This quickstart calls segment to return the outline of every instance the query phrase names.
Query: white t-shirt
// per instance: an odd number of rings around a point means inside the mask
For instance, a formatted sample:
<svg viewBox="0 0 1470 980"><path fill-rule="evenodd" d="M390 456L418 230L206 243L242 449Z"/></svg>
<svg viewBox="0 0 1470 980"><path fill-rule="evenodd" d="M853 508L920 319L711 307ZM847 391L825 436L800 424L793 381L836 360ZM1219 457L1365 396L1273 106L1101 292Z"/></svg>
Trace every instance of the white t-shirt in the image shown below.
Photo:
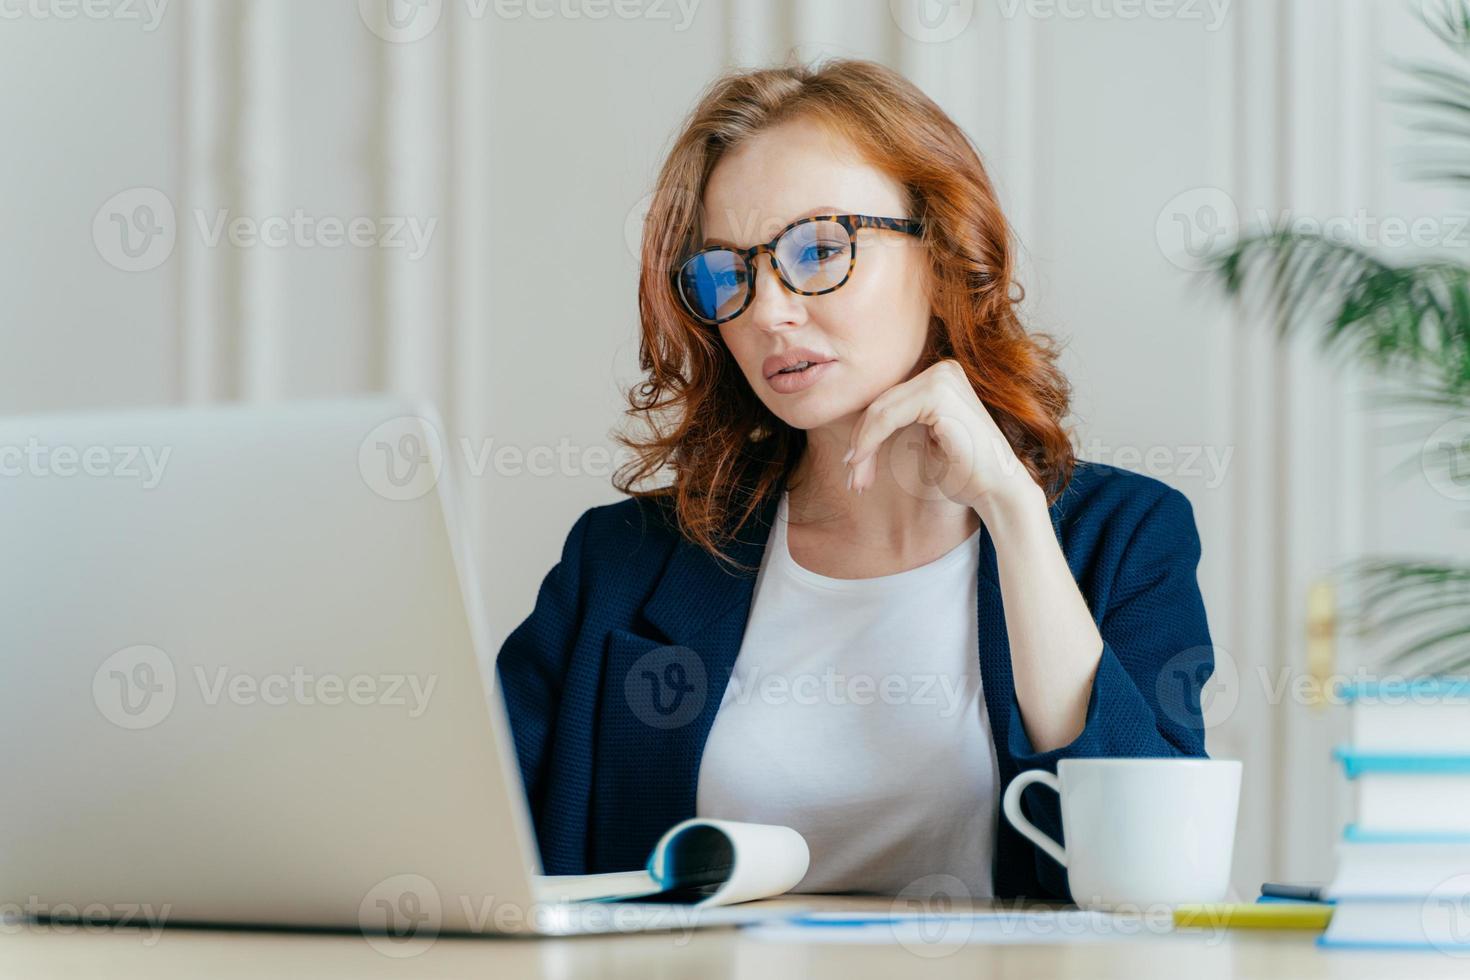
<svg viewBox="0 0 1470 980"><path fill-rule="evenodd" d="M759 573L743 642L705 746L698 775L696 809L698 816L793 826L810 846L811 866L794 891L897 894L927 875L946 874L958 878L976 899L994 895L991 864L996 829L998 771L980 679L977 612L979 532L940 558L918 568L874 578L836 580L796 565L787 547L787 495L783 492Z"/></svg>

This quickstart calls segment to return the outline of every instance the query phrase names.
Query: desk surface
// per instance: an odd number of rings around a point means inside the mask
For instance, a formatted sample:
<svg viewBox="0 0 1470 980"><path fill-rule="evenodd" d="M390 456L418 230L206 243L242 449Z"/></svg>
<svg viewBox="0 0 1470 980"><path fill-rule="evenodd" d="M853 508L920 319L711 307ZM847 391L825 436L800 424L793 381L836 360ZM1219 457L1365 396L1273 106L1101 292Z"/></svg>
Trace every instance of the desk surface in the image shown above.
<svg viewBox="0 0 1470 980"><path fill-rule="evenodd" d="M309 976L315 978L434 977L603 977L767 980L787 976L819 978L1028 976L1107 978L1185 977L1194 980L1234 977L1345 978L1398 976L1463 978L1470 974L1470 960L1437 953L1319 950L1313 932L1238 930L1082 944L951 946L914 951L899 945L763 943L728 927L681 933L648 933L554 939L483 939L439 938L416 956L394 959L377 952L362 936L167 929L156 935L131 929L61 931L53 925L9 923L0 934L0 977L32 978L102 975L114 978ZM794 896L744 907L802 905L819 909L888 912L891 899L832 896Z"/></svg>

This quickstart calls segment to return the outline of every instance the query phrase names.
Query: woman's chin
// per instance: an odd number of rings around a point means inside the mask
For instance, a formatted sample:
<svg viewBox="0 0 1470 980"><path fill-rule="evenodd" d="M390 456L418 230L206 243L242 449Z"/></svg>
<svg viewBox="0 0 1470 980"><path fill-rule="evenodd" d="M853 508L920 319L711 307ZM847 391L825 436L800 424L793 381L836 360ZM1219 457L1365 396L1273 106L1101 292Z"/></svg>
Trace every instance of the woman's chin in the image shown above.
<svg viewBox="0 0 1470 980"><path fill-rule="evenodd" d="M792 428L808 431L834 423L846 416L853 415L852 411L828 404L822 404L813 399L811 403L797 406L781 406L781 411L772 410L775 415Z"/></svg>

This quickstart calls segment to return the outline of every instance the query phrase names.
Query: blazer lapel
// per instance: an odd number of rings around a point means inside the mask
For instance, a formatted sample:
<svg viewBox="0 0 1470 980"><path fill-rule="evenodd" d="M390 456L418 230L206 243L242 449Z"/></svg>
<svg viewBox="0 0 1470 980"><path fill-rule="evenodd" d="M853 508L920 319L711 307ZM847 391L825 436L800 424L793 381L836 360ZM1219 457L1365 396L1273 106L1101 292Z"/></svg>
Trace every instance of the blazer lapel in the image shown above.
<svg viewBox="0 0 1470 980"><path fill-rule="evenodd" d="M730 568L681 536L671 558L652 595L642 610L644 618L675 644L686 644L701 636L704 629L737 606L747 614L752 599L756 572L760 565L785 482L784 476L758 507L756 516L726 549L736 563L752 568L748 573ZM700 650L707 658L729 651L729 663L724 664L726 675L734 659L734 651ZM717 668L719 664L711 661L706 667Z"/></svg>
<svg viewBox="0 0 1470 980"><path fill-rule="evenodd" d="M706 740L732 674L753 600L754 585L785 481L784 476L725 551L749 572L731 568L681 536L642 613L654 634L617 629L609 636L595 756L592 835L588 864L592 873L643 866L660 835L678 822L695 816L698 769Z"/></svg>
<svg viewBox="0 0 1470 980"><path fill-rule="evenodd" d="M998 571L996 550L988 528L982 524L977 585L978 646L982 685L992 737L996 749L1002 784L1006 782L1010 758L1007 748L1010 716L1009 707L1013 686L1010 657Z"/></svg>

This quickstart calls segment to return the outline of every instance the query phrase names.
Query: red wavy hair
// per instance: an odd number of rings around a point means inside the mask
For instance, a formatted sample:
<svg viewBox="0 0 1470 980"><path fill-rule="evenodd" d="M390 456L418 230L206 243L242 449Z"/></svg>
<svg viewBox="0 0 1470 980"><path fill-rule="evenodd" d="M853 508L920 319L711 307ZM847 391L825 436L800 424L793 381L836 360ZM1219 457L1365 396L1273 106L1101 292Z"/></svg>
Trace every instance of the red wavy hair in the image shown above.
<svg viewBox="0 0 1470 980"><path fill-rule="evenodd" d="M685 537L724 561L723 549L799 459L806 445L806 433L779 420L755 395L716 331L689 317L673 292L670 273L701 243L701 197L710 174L726 151L784 121L809 118L850 139L866 161L906 189L911 216L922 221L933 281L930 336L921 368L946 357L958 361L1013 449L1052 503L1070 481L1075 461L1070 433L1061 425L1069 410L1070 385L1055 363L1060 348L1048 334L1027 333L1016 312L1025 290L1014 279L1014 238L978 152L960 127L916 86L894 70L865 60L832 59L814 64L732 70L711 82L687 117L659 173L644 226L639 287L641 381L628 392L627 414L647 426L646 436L614 435L634 455L612 477L617 490L659 503ZM667 466L673 481L653 489L634 489Z"/></svg>

